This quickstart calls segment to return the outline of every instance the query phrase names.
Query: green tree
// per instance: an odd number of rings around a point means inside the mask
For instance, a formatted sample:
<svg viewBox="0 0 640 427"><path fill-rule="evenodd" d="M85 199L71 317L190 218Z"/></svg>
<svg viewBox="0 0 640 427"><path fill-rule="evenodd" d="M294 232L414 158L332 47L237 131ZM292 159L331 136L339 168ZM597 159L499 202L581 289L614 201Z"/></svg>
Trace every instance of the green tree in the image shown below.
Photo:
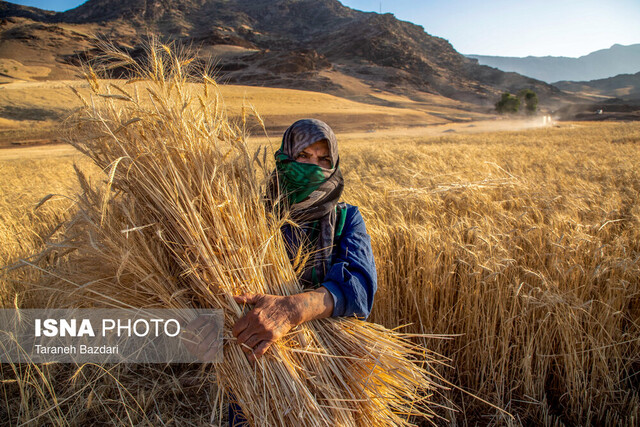
<svg viewBox="0 0 640 427"><path fill-rule="evenodd" d="M502 95L500 100L495 104L495 108L497 112L501 114L508 113L517 113L519 109L520 105L520 99L517 97L505 91Z"/></svg>
<svg viewBox="0 0 640 427"><path fill-rule="evenodd" d="M537 95L533 90L529 89L524 89L518 92L518 98L524 101L525 107L527 114L534 114L537 110L538 103L538 99Z"/></svg>

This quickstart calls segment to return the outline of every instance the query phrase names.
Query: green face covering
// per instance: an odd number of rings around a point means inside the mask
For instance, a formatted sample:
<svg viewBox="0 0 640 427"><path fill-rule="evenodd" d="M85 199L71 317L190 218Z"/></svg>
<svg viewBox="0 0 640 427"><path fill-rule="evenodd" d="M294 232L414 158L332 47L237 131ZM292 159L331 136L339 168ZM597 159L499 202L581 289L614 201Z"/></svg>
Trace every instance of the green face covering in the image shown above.
<svg viewBox="0 0 640 427"><path fill-rule="evenodd" d="M313 253L309 259L300 278L301 282L304 286L321 283L330 268L337 218L336 204L342 193L344 183L339 165L337 140L331 128L324 122L314 119L302 119L293 124L285 131L280 149L275 153L276 169L272 175L267 188L267 199L271 208L277 210L280 215L286 211L294 222L313 228L308 241L314 245ZM296 162L294 157L307 147L321 140L326 141L331 159L332 169L326 169L314 164ZM285 200L286 208L278 203L281 197Z"/></svg>
<svg viewBox="0 0 640 427"><path fill-rule="evenodd" d="M283 153L276 154L276 169L279 175L280 187L282 193L286 196L290 206L302 201L319 188L324 183L328 180L334 170L325 169L315 164L301 163L295 161Z"/></svg>

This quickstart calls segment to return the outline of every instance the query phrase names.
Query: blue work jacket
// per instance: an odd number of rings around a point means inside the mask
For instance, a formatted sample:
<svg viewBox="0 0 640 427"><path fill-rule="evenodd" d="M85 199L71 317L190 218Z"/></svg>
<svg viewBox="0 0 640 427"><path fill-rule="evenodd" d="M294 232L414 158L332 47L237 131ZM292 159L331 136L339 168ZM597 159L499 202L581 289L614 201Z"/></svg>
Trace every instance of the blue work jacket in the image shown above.
<svg viewBox="0 0 640 427"><path fill-rule="evenodd" d="M356 206L346 204L346 214L344 226L340 235L335 238L329 271L319 285L325 287L332 295L334 300L333 317L348 316L355 316L365 320L370 314L377 286L377 276L370 237L367 233L363 218ZM282 227L282 232L286 242L290 259L294 257L300 244L300 239L296 237L300 233L294 233L292 227L287 224Z"/></svg>

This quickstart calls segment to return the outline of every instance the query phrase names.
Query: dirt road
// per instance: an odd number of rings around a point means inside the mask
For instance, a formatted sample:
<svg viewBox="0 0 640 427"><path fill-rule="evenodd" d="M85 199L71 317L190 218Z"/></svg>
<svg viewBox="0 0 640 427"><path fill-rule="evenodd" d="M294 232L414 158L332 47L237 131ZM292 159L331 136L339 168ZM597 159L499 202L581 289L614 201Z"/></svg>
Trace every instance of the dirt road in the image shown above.
<svg viewBox="0 0 640 427"><path fill-rule="evenodd" d="M392 128L372 131L363 131L339 133L338 137L346 142L370 139L412 137L410 138L440 136L450 134L463 134L483 132L514 131L542 127L542 118L524 120L489 120L459 123L451 123L443 125L419 126ZM48 144L50 145L16 147L0 149L0 161L14 160L27 158L31 159L74 156L82 157L74 148L66 144ZM269 141L263 136L257 136L252 138L252 142L261 144ZM270 135L271 144L279 145L281 135Z"/></svg>

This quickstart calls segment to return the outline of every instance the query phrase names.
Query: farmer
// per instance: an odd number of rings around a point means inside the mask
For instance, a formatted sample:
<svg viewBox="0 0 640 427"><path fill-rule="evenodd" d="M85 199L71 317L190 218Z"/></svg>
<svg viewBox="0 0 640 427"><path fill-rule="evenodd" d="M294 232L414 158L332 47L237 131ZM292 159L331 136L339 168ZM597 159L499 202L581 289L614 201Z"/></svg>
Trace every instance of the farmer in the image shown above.
<svg viewBox="0 0 640 427"><path fill-rule="evenodd" d="M251 362L261 357L271 345L301 323L326 317L353 316L365 319L370 313L377 284L377 276L370 239L358 207L338 202L343 190L343 180L340 168L336 135L326 123L315 119L304 119L296 122L285 131L280 149L275 153L276 167L267 190L267 206L277 212L287 209L298 227L287 224L281 228L287 247L289 258L293 261L301 247L312 253L299 279L306 291L288 296L257 294L246 294L233 297L237 303L253 306L251 310L234 325L232 333ZM229 425L245 425L246 421L238 404L230 403ZM206 338L191 351L200 355L205 354L211 343ZM198 318L187 328L198 329L204 325Z"/></svg>
<svg viewBox="0 0 640 427"><path fill-rule="evenodd" d="M234 325L232 332L239 344L250 360L255 360L263 355L271 345L300 323L325 317L356 316L365 320L370 313L377 284L377 275L370 240L358 207L338 202L343 189L343 180L340 168L336 135L326 123L315 119L304 119L296 122L285 131L280 149L275 153L276 167L267 190L267 203L270 210L288 208L291 218L300 226L284 225L281 231L286 242L289 258L293 261L301 247L312 253L299 279L306 291L288 296L257 294L246 294L233 297L237 303L254 307ZM192 352L201 356L207 352L211 344L206 338L195 346L189 345ZM195 331L203 326L204 317L193 322L187 328Z"/></svg>
<svg viewBox="0 0 640 427"><path fill-rule="evenodd" d="M233 297L237 303L252 305L252 310L234 324L232 332L251 361L261 357L271 345L301 323L326 317L355 316L363 319L369 316L377 286L377 277L370 240L362 217L357 207L338 202L343 190L343 180L340 168L336 135L326 123L315 119L304 119L296 122L285 131L280 149L275 153L276 165L268 190L269 207L279 209L284 202L290 209L290 216L300 227L285 225L282 229L291 261L295 258L299 248L304 247L314 253L307 262L300 279L305 291L291 296L248 294Z"/></svg>

